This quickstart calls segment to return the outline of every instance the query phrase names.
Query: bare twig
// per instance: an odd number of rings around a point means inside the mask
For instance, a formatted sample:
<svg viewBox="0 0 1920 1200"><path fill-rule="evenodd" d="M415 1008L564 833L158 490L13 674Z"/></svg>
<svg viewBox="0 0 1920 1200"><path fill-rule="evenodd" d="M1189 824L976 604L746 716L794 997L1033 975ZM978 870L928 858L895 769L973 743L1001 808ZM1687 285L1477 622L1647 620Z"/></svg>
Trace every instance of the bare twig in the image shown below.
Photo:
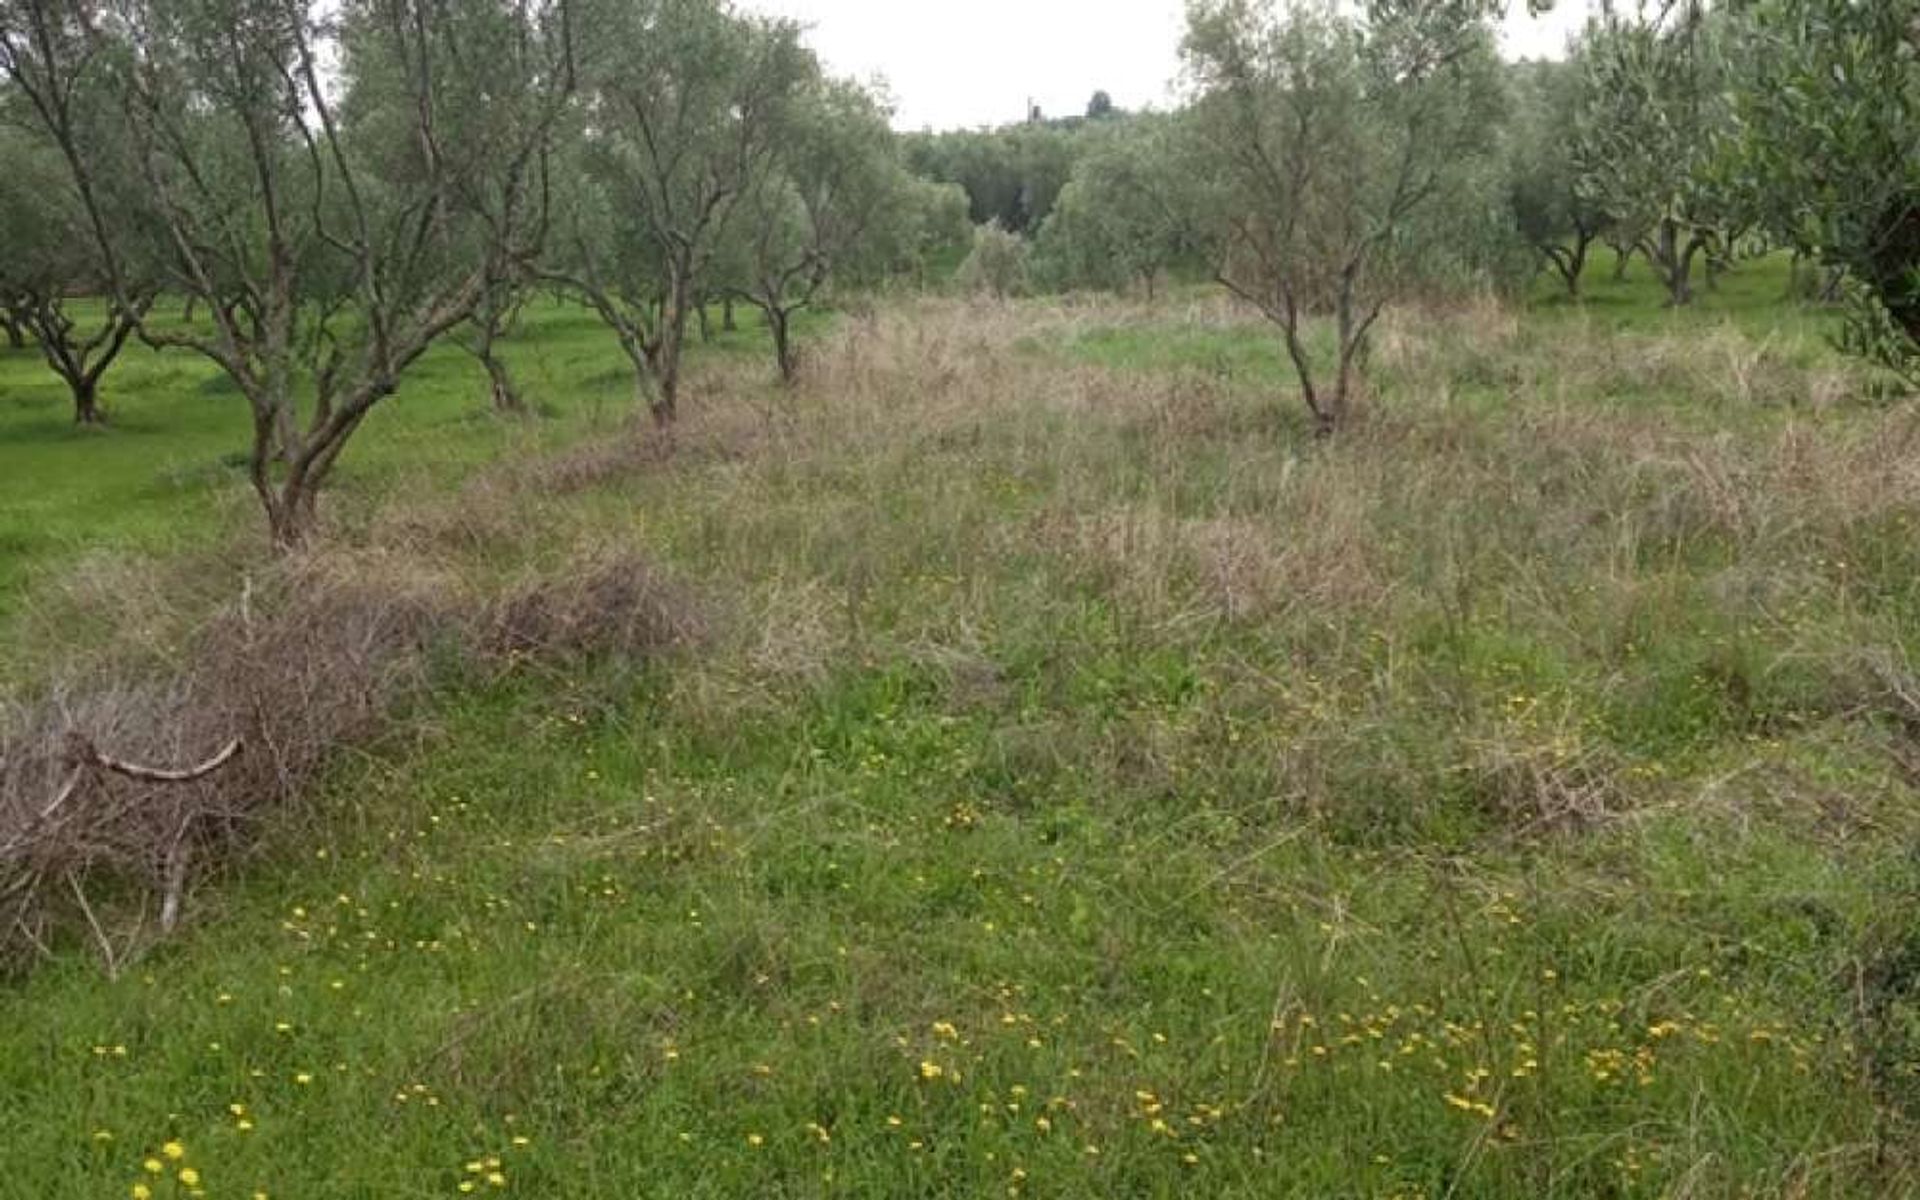
<svg viewBox="0 0 1920 1200"><path fill-rule="evenodd" d="M110 979L118 975L118 959L111 941L106 934L87 899L77 877L70 870L65 877L101 951L104 966Z"/></svg>
<svg viewBox="0 0 1920 1200"><path fill-rule="evenodd" d="M68 736L68 761L78 768L92 766L107 770L141 782L175 784L196 782L207 777L240 755L243 748L243 740L236 737L214 756L195 766L181 770L171 770L140 765L109 756L98 750L86 736L75 732Z"/></svg>

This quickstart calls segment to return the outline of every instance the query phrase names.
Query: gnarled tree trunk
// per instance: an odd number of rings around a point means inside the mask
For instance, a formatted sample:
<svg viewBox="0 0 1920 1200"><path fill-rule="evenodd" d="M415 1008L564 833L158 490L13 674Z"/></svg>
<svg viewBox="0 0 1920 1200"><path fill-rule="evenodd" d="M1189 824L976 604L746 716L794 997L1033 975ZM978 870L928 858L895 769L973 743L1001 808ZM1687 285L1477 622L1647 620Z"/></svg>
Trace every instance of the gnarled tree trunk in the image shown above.
<svg viewBox="0 0 1920 1200"><path fill-rule="evenodd" d="M121 352L134 332L151 298L136 299L131 310L115 306L100 329L85 338L77 337L75 322L66 314L61 297L42 296L20 316L31 328L47 365L67 384L72 398L75 424L83 426L101 426L107 421L99 400L99 381Z"/></svg>
<svg viewBox="0 0 1920 1200"><path fill-rule="evenodd" d="M651 405L651 412L656 424L662 427L671 426L677 419L677 403L690 305L690 270L681 269L673 271L661 315L658 342L651 355L657 391Z"/></svg>
<svg viewBox="0 0 1920 1200"><path fill-rule="evenodd" d="M1693 261L1707 242L1706 236L1697 230L1684 228L1678 220L1669 218L1661 222L1657 233L1643 249L1667 290L1669 307L1685 307L1693 300L1692 274Z"/></svg>
<svg viewBox="0 0 1920 1200"><path fill-rule="evenodd" d="M1615 258L1611 281L1617 283L1624 282L1633 256L1640 248L1631 242L1625 243L1613 242L1609 244L1615 252Z"/></svg>
<svg viewBox="0 0 1920 1200"><path fill-rule="evenodd" d="M1575 233L1572 245L1549 245L1542 248L1544 255L1553 266L1560 277L1570 298L1577 299L1581 297L1581 282L1595 236L1592 232L1580 227Z"/></svg>
<svg viewBox="0 0 1920 1200"><path fill-rule="evenodd" d="M524 412L524 406L507 365L494 350L499 334L503 315L495 308L484 305L474 319L475 339L467 348L479 361L488 375L491 406L496 413L517 414Z"/></svg>
<svg viewBox="0 0 1920 1200"><path fill-rule="evenodd" d="M1875 253L1868 263L1867 282L1874 290L1888 313L1916 345L1920 347L1920 208L1904 198L1889 216L1880 222L1882 233Z"/></svg>
<svg viewBox="0 0 1920 1200"><path fill-rule="evenodd" d="M791 329L791 313L778 306L774 306L766 310L770 333L774 343L777 365L783 384L791 385L798 379L799 367L797 351L792 342Z"/></svg>
<svg viewBox="0 0 1920 1200"><path fill-rule="evenodd" d="M88 375L69 381L74 405L74 423L81 426L100 426L105 424L105 416L98 403L97 375Z"/></svg>
<svg viewBox="0 0 1920 1200"><path fill-rule="evenodd" d="M524 403L512 380L510 372L503 360L490 354L482 361L489 375L491 402L495 412L517 414L525 412Z"/></svg>

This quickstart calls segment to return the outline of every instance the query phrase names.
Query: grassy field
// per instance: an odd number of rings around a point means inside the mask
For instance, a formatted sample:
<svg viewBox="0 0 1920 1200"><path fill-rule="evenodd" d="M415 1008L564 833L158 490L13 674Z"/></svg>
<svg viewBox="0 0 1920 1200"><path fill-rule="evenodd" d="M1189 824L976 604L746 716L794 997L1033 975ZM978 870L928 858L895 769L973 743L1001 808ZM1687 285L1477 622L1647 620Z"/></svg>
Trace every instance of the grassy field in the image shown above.
<svg viewBox="0 0 1920 1200"><path fill-rule="evenodd" d="M807 382L780 394L757 356L710 354L671 447L625 428L617 354L574 316L544 315L514 358L550 418L530 434L481 416L478 376L447 356L367 434L333 503L336 556L399 576L424 545L438 574L523 580L614 551L640 552L674 583L704 637L649 658L486 673L438 662L430 701L340 761L321 797L269 824L259 853L195 888L185 929L109 980L80 935L0 994L0 1196L700 1196L1902 1197L1920 1190L1920 738L1920 494L1914 406L1875 397L1759 264L1685 314L1662 313L1644 280L1595 284L1588 304L1394 313L1372 351L1366 419L1329 445L1313 444L1265 330L1199 292L1160 304L912 301L820 331ZM231 434L193 374L109 382L118 424L104 436L66 433L52 401L15 404L16 357L0 413L0 511L31 569L10 576L17 629L57 627L65 605L140 605L61 582L101 546L148 554L162 583L200 527L242 538L248 512L218 465ZM66 498L23 520L15 500Z"/></svg>

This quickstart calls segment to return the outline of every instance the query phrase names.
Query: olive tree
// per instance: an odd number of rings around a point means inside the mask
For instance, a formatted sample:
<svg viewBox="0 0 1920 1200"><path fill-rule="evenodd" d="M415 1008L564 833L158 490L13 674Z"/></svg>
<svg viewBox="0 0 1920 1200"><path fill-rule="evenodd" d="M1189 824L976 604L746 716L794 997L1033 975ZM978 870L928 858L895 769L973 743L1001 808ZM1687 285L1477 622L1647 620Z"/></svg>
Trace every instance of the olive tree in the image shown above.
<svg viewBox="0 0 1920 1200"><path fill-rule="evenodd" d="M1318 435L1330 435L1347 419L1354 381L1369 332L1394 296L1460 266L1461 254L1446 221L1422 216L1485 203L1473 195L1497 149L1494 136L1502 104L1486 4L1374 0L1358 18L1328 4L1299 4L1280 11L1257 0L1210 0L1191 6L1184 54L1195 93L1188 126L1206 170L1195 173L1195 199L1218 281L1278 326ZM1309 320L1330 317L1334 334L1330 356L1309 338Z"/></svg>
<svg viewBox="0 0 1920 1200"><path fill-rule="evenodd" d="M1723 252L1729 239L1724 231L1734 218L1731 195L1719 182L1713 167L1730 130L1730 113L1712 44L1725 30L1700 0L1667 0L1651 9L1644 2L1630 14L1610 6L1582 39L1578 60L1586 70L1584 118L1575 151L1582 200L1611 215L1622 244L1643 254L1654 268L1675 307L1692 301L1694 265L1703 256Z"/></svg>
<svg viewBox="0 0 1920 1200"><path fill-rule="evenodd" d="M1151 299L1160 276L1189 252L1193 239L1188 207L1184 202L1183 167L1167 121L1139 116L1121 126L1080 158L1036 242L1037 269L1051 282L1064 286L1087 286L1116 289L1138 282Z"/></svg>
<svg viewBox="0 0 1920 1200"><path fill-rule="evenodd" d="M792 23L739 14L719 0L614 0L594 8L592 53L583 66L577 152L566 174L566 217L543 273L580 296L613 329L635 372L637 391L656 422L664 427L676 420L685 339L694 308L710 293L729 221L759 179L775 168L793 103L819 69Z"/></svg>
<svg viewBox="0 0 1920 1200"><path fill-rule="evenodd" d="M960 266L958 278L962 286L969 291L989 293L997 299L1006 299L1023 291L1028 283L1030 247L1026 239L994 222L974 228L972 249Z"/></svg>
<svg viewBox="0 0 1920 1200"><path fill-rule="evenodd" d="M910 279L917 287L928 287L934 270L954 270L971 245L974 228L969 216L970 206L965 190L956 184L942 183L910 174L902 183L901 205L893 212L897 222L891 243L894 259L891 270Z"/></svg>
<svg viewBox="0 0 1920 1200"><path fill-rule="evenodd" d="M104 423L107 415L99 397L101 379L127 344L153 294L147 285L131 290L128 307L100 297L110 291L82 211L72 195L58 154L32 134L0 126L0 227L6 231L6 245L0 256L0 306L10 330L29 332L46 363L70 390L75 424L92 426Z"/></svg>
<svg viewBox="0 0 1920 1200"><path fill-rule="evenodd" d="M1589 102L1589 76L1579 64L1544 61L1518 64L1512 71L1514 115L1509 140L1508 195L1516 229L1541 260L1555 271L1569 295L1577 298L1591 248L1612 226L1604 209L1582 188L1576 153L1577 138Z"/></svg>
<svg viewBox="0 0 1920 1200"><path fill-rule="evenodd" d="M189 348L219 365L246 401L253 420L249 475L277 545L301 542L314 528L318 490L366 417L437 338L469 318L491 284L534 254L544 231L540 166L552 127L573 81L568 0L126 0L108 11L87 0L0 0L0 41L9 73L35 100L44 131L61 151L100 250L114 303L134 310L130 271L144 231L114 217L106 197L111 165L64 110L65 98L102 88L115 98L163 239L166 285L205 303L212 329L160 327L142 317L138 331L150 345Z"/></svg>
<svg viewBox="0 0 1920 1200"><path fill-rule="evenodd" d="M423 19L445 26L445 51L459 72L447 71L432 119L435 140L469 146L512 145L521 138L532 153L493 177L483 172L455 180L455 197L464 209L464 219L448 223L436 252L445 264L482 267L470 308L448 335L486 371L491 406L498 412L520 412L523 401L497 345L515 321L532 285L536 252L543 247L550 216L552 142L578 66L570 46L553 44L571 31L557 23L569 15L553 9L542 22L529 20L532 10L516 10L513 0L490 0L499 7L428 7ZM409 178L419 170L418 123L406 117L419 87L409 82L410 60L381 51L377 41L367 52L354 54L341 116L353 148L377 179ZM487 73L490 62L501 68L496 76Z"/></svg>
<svg viewBox="0 0 1920 1200"><path fill-rule="evenodd" d="M799 368L790 328L794 314L808 307L835 274L883 274L893 256L887 233L900 225L895 215L906 203L906 179L885 114L864 89L843 81L819 80L791 107L772 168L759 173L749 186L734 223L739 248L732 291L763 314L782 381L792 383Z"/></svg>
<svg viewBox="0 0 1920 1200"><path fill-rule="evenodd" d="M1742 9L1740 61L1749 65L1733 95L1741 133L1733 161L1736 181L1756 202L1764 226L1777 240L1848 274L1857 286L1847 344L1915 377L1920 377L1920 1L1889 0L1867 5L1846 0L1760 0Z"/></svg>
<svg viewBox="0 0 1920 1200"><path fill-rule="evenodd" d="M507 363L499 354L498 342L506 336L517 319L528 295L523 280L509 278L492 282L484 291L467 323L466 334L459 343L480 365L487 375L491 408L498 413L520 413L525 408L522 397Z"/></svg>

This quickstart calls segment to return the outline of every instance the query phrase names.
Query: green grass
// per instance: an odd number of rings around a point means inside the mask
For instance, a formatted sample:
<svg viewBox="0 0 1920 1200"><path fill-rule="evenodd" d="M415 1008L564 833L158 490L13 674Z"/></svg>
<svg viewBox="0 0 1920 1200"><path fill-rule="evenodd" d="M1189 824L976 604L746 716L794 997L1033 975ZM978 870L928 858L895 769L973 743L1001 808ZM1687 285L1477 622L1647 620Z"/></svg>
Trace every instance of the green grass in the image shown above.
<svg viewBox="0 0 1920 1200"><path fill-rule="evenodd" d="M67 389L32 348L0 351L0 619L6 616L34 572L67 563L82 553L183 549L232 535L235 484L244 485L251 421L243 398L215 365L188 352L155 352L134 341L103 379L101 397L111 420L106 430L75 427ZM373 411L335 472L338 487L366 492L423 474L453 478L510 450L527 450L618 427L630 419L634 406L631 370L597 318L583 308L541 302L528 310L500 351L544 419L532 423L500 418L490 411L484 373L470 356L452 344L437 346L407 375L403 389ZM715 341L692 350L693 358L770 356L754 310L741 309L738 333L722 333L715 315Z"/></svg>
<svg viewBox="0 0 1920 1200"><path fill-rule="evenodd" d="M570 492L523 483L487 551L508 574L585 544L638 548L700 598L713 638L650 663L587 662L486 680L443 662L428 709L342 765L314 807L268 829L262 851L191 897L191 928L108 981L80 936L0 997L0 1127L8 1130L7 1196L183 1195L174 1161L150 1178L141 1163L178 1139L208 1196L459 1196L462 1189L540 1196L1900 1196L1914 1194L1919 805L1900 764L1910 736L1879 675L1920 650L1919 493L1898 449L1911 412L1827 395L1830 355L1766 350L1758 325L1475 313L1395 320L1374 356L1369 423L1314 446L1258 326L1207 311L929 305L883 316L868 336L826 350L778 420L751 386L712 361L679 454ZM562 409L589 402L558 382L529 390ZM1725 378L1758 344L1764 371ZM212 500L169 498L179 522Z"/></svg>
<svg viewBox="0 0 1920 1200"><path fill-rule="evenodd" d="M516 1191L583 1197L652 1184L682 1195L997 1193L1025 1176L1045 1194L1437 1194L1464 1176L1479 1194L1628 1194L1697 1170L1716 1187L1782 1188L1804 1171L1818 1194L1848 1194L1848 1164L1787 1163L1873 1121L1831 1027L1781 1000L1823 979L1816 921L1865 922L1874 880L1841 880L1784 840L1725 829L1711 868L1677 831L1653 829L1647 850L1604 838L1550 872L1514 853L1457 866L1411 853L1344 851L1297 827L1248 828L1230 806L1194 798L1172 809L1071 769L1008 772L1003 721L959 714L937 683L884 673L839 683L809 709L735 739L686 725L656 686L619 694L618 715L514 690L460 700L446 713L448 750L408 762L405 781L354 780L365 829L285 856L218 908L218 923L110 985L80 961L41 974L8 1005L34 1033L9 1051L15 1178L37 1195L82 1194L136 1178L154 1145L179 1137L217 1194L453 1194L464 1163L498 1155ZM1128 704L1176 721L1204 704L1143 695ZM1498 1104L1498 1122L1452 1105Z"/></svg>
<svg viewBox="0 0 1920 1200"><path fill-rule="evenodd" d="M1557 275L1546 271L1536 278L1529 296L1541 318L1577 316L1607 329L1624 332L1667 333L1730 325L1757 339L1770 342L1815 343L1838 333L1841 317L1838 307L1789 299L1791 256L1781 253L1740 260L1716 278L1710 280L1702 267L1696 269L1694 302L1677 310L1667 305L1665 291L1645 258L1632 258L1623 277L1615 278L1617 254L1603 245L1592 250L1578 299L1568 297Z"/></svg>

